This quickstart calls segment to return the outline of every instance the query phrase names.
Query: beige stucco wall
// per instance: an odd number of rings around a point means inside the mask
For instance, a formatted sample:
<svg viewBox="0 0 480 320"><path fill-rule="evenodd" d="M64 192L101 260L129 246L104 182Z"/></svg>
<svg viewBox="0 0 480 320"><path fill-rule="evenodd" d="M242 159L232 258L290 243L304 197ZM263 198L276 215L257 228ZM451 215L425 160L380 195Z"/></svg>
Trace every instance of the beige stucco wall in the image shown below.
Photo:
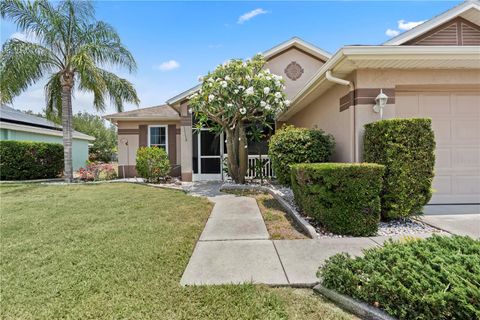
<svg viewBox="0 0 480 320"><path fill-rule="evenodd" d="M285 91L290 100L301 89L303 88L307 81L311 79L313 76L324 63L294 48L293 48L268 61L265 68L269 68L272 73L282 76L285 80L286 89ZM284 70L292 61L296 62L303 68L304 72L300 78L294 81L287 77Z"/></svg>
<svg viewBox="0 0 480 320"><path fill-rule="evenodd" d="M365 69L356 71L356 88L394 88L397 90L404 86L413 88L419 90L424 87L430 90L435 87L448 86L460 87L463 85L476 85L480 84L480 71L463 69L461 70L385 70ZM380 120L380 115L372 111L373 104L365 105L360 105L355 106L356 129L355 137L357 146L356 151L356 161L361 161L363 154L363 143L364 125L374 121ZM389 103L384 110L383 119L394 118L396 113L395 107L395 103Z"/></svg>
<svg viewBox="0 0 480 320"><path fill-rule="evenodd" d="M193 167L192 152L193 154L192 136L191 115L188 111L189 107L186 101L179 106L180 114L182 118L180 137L180 143L179 145L180 157L176 159L180 159L182 180L187 181L191 181L193 173Z"/></svg>
<svg viewBox="0 0 480 320"><path fill-rule="evenodd" d="M333 135L335 139L335 150L331 161L344 162L349 162L353 161L353 108L340 112L339 107L339 98L349 93L349 87L345 86L336 85L306 107L289 119L286 123L291 124L298 127L315 128L321 129Z"/></svg>
<svg viewBox="0 0 480 320"><path fill-rule="evenodd" d="M118 161L119 165L136 165L136 153L139 147L139 134L130 134L132 133L125 134L121 134L121 129L139 129L139 125L168 125L175 124L177 129L181 128L180 127L180 123L173 121L120 121L117 123L117 127L120 133L118 135ZM180 159L179 155L180 149L178 141L179 137L176 134L177 148L177 159ZM125 139L128 140L128 148L125 144Z"/></svg>
<svg viewBox="0 0 480 320"><path fill-rule="evenodd" d="M118 161L119 165L136 165L136 153L138 149L139 145L139 138L138 134L118 134ZM127 147L126 142L129 142Z"/></svg>

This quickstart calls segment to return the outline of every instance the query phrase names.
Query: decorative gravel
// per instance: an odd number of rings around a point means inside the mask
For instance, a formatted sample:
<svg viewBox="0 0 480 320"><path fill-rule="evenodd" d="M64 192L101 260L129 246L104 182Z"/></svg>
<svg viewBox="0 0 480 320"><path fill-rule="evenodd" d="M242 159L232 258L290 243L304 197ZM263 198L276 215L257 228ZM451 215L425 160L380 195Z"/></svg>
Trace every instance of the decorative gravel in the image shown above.
<svg viewBox="0 0 480 320"><path fill-rule="evenodd" d="M377 236L409 235L421 234L437 232L441 232L442 231L419 221L409 218L401 218L388 221L389 222L380 222L378 229ZM262 186L272 189L277 193L302 215L304 219L308 221L316 230L319 238L340 238L347 237L349 236L338 235L327 231L312 218L305 215L303 213L298 207L295 202L293 193L290 188L269 182L265 182ZM235 186L236 184L231 181L226 181L223 185ZM259 183L250 181L247 185L259 185Z"/></svg>

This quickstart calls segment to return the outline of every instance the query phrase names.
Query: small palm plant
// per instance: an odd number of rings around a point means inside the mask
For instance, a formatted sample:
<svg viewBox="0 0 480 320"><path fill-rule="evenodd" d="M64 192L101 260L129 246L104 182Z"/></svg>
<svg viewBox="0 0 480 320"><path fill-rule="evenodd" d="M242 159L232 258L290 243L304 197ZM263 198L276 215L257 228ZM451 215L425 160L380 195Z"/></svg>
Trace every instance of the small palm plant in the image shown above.
<svg viewBox="0 0 480 320"><path fill-rule="evenodd" d="M105 108L105 98L109 99L119 112L123 111L124 103L132 103L138 105L139 99L133 85L128 81L103 68L122 67L131 72L136 69L136 63L132 55L122 43L118 34L111 26L103 22L95 20L92 2L66 0L55 4L42 0L27 1L13 0L0 0L0 12L2 18L9 18L17 24L18 29L30 36L35 41L26 41L13 38L5 42L0 53L0 102L8 103L34 83L46 77L48 81L45 86L46 106L47 114L58 113L62 117L64 153L64 170L65 180L70 183L73 179L72 154L72 93L76 90L94 93L93 106L102 112Z"/></svg>

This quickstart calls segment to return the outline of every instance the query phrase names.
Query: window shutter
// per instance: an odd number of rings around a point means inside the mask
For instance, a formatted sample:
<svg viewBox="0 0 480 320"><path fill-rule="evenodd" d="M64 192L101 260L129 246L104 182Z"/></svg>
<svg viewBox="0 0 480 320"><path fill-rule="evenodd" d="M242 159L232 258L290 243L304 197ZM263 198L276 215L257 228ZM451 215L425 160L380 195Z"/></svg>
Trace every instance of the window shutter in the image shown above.
<svg viewBox="0 0 480 320"><path fill-rule="evenodd" d="M148 126L146 125L139 125L139 147L144 147L148 146Z"/></svg>
<svg viewBox="0 0 480 320"><path fill-rule="evenodd" d="M174 124L172 125L168 125L168 153L171 166L177 164L176 153L176 125Z"/></svg>

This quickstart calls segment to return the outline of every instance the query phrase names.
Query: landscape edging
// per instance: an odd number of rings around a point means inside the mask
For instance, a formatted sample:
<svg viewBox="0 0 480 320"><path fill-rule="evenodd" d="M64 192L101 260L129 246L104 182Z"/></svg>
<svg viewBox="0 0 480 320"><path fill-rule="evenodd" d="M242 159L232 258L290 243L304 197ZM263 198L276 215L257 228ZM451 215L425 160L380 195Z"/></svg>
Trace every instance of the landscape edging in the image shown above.
<svg viewBox="0 0 480 320"><path fill-rule="evenodd" d="M289 215L298 225L311 239L315 239L319 238L318 234L313 226L308 223L300 214L295 208L294 208L274 190L264 186L244 185L223 185L220 189L220 191L236 190L259 191L265 192L273 196L287 212Z"/></svg>
<svg viewBox="0 0 480 320"><path fill-rule="evenodd" d="M318 284L312 289L318 294L320 294L339 305L344 309L358 316L363 319L380 320L395 320L397 319L389 315L384 311L380 309L354 299L348 296L343 295L333 290L326 288L320 284Z"/></svg>

